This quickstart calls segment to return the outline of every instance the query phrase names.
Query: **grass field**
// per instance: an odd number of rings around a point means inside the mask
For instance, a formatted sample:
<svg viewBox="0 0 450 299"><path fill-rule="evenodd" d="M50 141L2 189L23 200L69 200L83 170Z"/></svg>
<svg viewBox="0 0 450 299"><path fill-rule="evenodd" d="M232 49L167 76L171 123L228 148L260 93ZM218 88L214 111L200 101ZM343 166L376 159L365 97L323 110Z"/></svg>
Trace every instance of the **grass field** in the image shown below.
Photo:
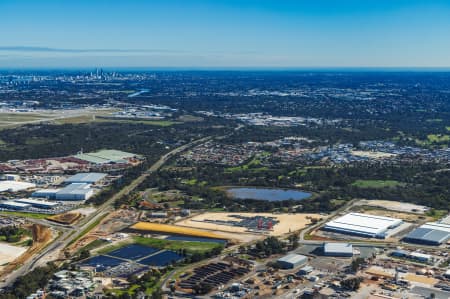
<svg viewBox="0 0 450 299"><path fill-rule="evenodd" d="M361 188L391 188L404 185L400 182L395 180L357 180L351 184L353 185L353 186Z"/></svg>
<svg viewBox="0 0 450 299"><path fill-rule="evenodd" d="M444 217L448 214L448 211L446 210L442 210L430 209L430 210L426 212L426 215L430 217L433 217L434 220L439 220Z"/></svg>
<svg viewBox="0 0 450 299"><path fill-rule="evenodd" d="M450 140L450 135L442 134L429 134L427 137L428 141L431 143L449 142Z"/></svg>
<svg viewBox="0 0 450 299"><path fill-rule="evenodd" d="M160 249L174 250L174 251L182 249L186 249L188 253L204 252L212 250L214 248L223 246L218 243L210 242L204 242L182 241L178 241L161 239L151 238L138 237L134 237L134 242L141 245L148 246Z"/></svg>
<svg viewBox="0 0 450 299"><path fill-rule="evenodd" d="M131 244L137 244L151 247L159 249L163 249L176 251L182 249L186 249L189 254L206 252L218 247L222 246L221 244L212 242L201 242L187 241L169 240L153 238L149 238L136 236L130 241L126 241L115 245L108 246L99 250L97 254L106 254L110 252ZM99 247L100 246L94 243L93 246ZM87 245L88 246L99 240L97 240Z"/></svg>
<svg viewBox="0 0 450 299"><path fill-rule="evenodd" d="M101 246L102 246L108 243L107 241L99 239L98 239L91 242L85 246L81 249L79 251L83 250L87 250L89 251Z"/></svg>
<svg viewBox="0 0 450 299"><path fill-rule="evenodd" d="M247 163L243 165L234 167L230 167L225 169L225 172L231 173L233 172L246 171L259 172L267 170L268 168L264 166L261 166L261 160L257 157L255 157Z"/></svg>
<svg viewBox="0 0 450 299"><path fill-rule="evenodd" d="M16 113L8 112L0 113L0 129L11 128L19 126L28 123L49 122L60 125L65 124L78 124L94 122L99 123L105 122L124 123L130 123L160 126L164 127L182 123L182 121L154 120L117 118L111 117L111 113L118 110L111 109L97 110L86 110L72 111L65 113L61 111L44 111L41 113L32 113L26 112Z"/></svg>
<svg viewBox="0 0 450 299"><path fill-rule="evenodd" d="M434 144L447 143L445 142L449 143L450 141L450 135L446 134L429 134L425 140L421 139L417 139L415 140L416 144L423 146L429 146ZM450 127L446 127L446 131L450 131Z"/></svg>
<svg viewBox="0 0 450 299"><path fill-rule="evenodd" d="M201 186L205 186L209 183L207 181L203 181L199 182L195 179L190 179L192 180L184 180L183 182L184 184L192 186L197 185Z"/></svg>
<svg viewBox="0 0 450 299"><path fill-rule="evenodd" d="M6 211L2 211L1 213L0 211L0 215L4 215L21 217L28 218L41 219L45 219L49 216L48 214L32 213L24 212Z"/></svg>
<svg viewBox="0 0 450 299"><path fill-rule="evenodd" d="M127 123L140 124L149 125L160 126L165 127L170 126L181 123L177 122L165 120L153 120L133 119L112 118L100 117L96 117L94 121L97 122L106 122L123 123Z"/></svg>
<svg viewBox="0 0 450 299"><path fill-rule="evenodd" d="M16 127L29 122L33 122L46 121L56 116L51 113L34 113L24 112L20 113L8 112L0 112L0 129L4 129Z"/></svg>
<svg viewBox="0 0 450 299"><path fill-rule="evenodd" d="M32 121L43 120L43 121L48 118L50 118L53 116L50 114L28 113L22 112L24 113L11 113L7 112L5 113L1 113L1 121L4 122L9 122L13 123L18 122L18 123L28 121Z"/></svg>

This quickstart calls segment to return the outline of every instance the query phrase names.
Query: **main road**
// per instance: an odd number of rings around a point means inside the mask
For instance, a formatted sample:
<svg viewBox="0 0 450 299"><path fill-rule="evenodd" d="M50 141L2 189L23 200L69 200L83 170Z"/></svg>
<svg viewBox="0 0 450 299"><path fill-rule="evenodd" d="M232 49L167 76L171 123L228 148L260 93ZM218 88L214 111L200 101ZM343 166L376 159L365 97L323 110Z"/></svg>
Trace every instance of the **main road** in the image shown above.
<svg viewBox="0 0 450 299"><path fill-rule="evenodd" d="M184 151L193 146L213 138L211 135L210 136L195 140L189 143L176 148L160 157L160 159L153 164L137 178L130 183L96 209L96 211L85 218L78 224L74 226L62 229L62 232L55 241L46 247L38 254L31 258L18 269L12 273L4 280L0 284L0 288L7 286L14 282L17 278L22 276L30 271L35 267L43 264L43 261L47 255L51 253L60 252L94 228L101 220L105 216L114 209L114 202L123 196L130 193L140 185L148 176L162 167L171 157Z"/></svg>

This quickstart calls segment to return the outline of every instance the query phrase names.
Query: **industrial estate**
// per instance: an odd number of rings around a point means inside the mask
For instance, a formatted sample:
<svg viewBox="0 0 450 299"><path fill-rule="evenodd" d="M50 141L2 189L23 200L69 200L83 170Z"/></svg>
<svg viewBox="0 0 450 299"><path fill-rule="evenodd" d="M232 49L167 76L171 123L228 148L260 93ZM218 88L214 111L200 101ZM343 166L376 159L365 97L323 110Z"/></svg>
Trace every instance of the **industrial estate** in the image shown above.
<svg viewBox="0 0 450 299"><path fill-rule="evenodd" d="M450 298L450 234L448 120L448 106L443 104L438 115L423 115L427 101L419 101L424 93L408 82L430 83L421 77L398 77L385 74L387 79L346 74L320 74L186 73L112 72L96 70L91 72L0 75L0 127L0 197L0 298L314 298L358 298L362 299L415 298ZM334 113L336 98L342 99L348 112L363 106L359 116ZM450 86L435 79L435 99L449 97ZM395 120L396 114L409 115L408 124ZM24 91L37 98L38 103L22 98ZM402 106L391 99L410 99ZM63 102L58 98L63 90L69 100ZM331 77L338 87L329 88ZM424 129L413 127L420 122Z"/></svg>

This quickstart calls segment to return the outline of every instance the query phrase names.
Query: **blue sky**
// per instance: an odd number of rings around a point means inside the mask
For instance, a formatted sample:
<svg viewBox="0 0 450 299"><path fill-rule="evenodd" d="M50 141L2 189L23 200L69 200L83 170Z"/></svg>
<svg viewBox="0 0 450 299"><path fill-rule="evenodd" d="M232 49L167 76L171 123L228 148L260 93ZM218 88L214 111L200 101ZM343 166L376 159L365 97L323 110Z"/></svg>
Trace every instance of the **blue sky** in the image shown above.
<svg viewBox="0 0 450 299"><path fill-rule="evenodd" d="M450 67L450 1L428 0L378 0L340 1L311 0L307 1L231 0L125 0L79 0L75 1L53 0L0 0L0 67L189 67L398 67Z"/></svg>

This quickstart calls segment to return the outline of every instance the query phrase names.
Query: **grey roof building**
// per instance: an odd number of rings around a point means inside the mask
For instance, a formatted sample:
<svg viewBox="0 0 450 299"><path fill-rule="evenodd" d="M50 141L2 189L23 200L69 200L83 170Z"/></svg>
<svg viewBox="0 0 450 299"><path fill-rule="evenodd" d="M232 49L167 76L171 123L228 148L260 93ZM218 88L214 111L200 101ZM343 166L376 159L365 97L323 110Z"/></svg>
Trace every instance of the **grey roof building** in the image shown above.
<svg viewBox="0 0 450 299"><path fill-rule="evenodd" d="M127 163L129 158L139 157L138 155L131 153L115 150L100 150L100 151L89 153L82 153L75 156L76 158L95 164L121 163Z"/></svg>
<svg viewBox="0 0 450 299"><path fill-rule="evenodd" d="M307 263L308 259L306 256L298 254L289 254L277 260L277 264L283 269L293 269L297 267L306 263Z"/></svg>
<svg viewBox="0 0 450 299"><path fill-rule="evenodd" d="M90 197L94 195L94 191L91 187L90 189L90 184L78 183L73 183L61 189L56 193L55 198L57 200L58 200L80 201L89 199Z"/></svg>
<svg viewBox="0 0 450 299"><path fill-rule="evenodd" d="M424 244L431 245L439 245L447 242L450 238L450 224L431 222L423 225L409 233L404 239L404 241L414 243Z"/></svg>
<svg viewBox="0 0 450 299"><path fill-rule="evenodd" d="M91 172L93 173L79 173L70 177L65 180L66 183L83 183L94 184L100 181L105 178L108 175L104 173L95 173Z"/></svg>

